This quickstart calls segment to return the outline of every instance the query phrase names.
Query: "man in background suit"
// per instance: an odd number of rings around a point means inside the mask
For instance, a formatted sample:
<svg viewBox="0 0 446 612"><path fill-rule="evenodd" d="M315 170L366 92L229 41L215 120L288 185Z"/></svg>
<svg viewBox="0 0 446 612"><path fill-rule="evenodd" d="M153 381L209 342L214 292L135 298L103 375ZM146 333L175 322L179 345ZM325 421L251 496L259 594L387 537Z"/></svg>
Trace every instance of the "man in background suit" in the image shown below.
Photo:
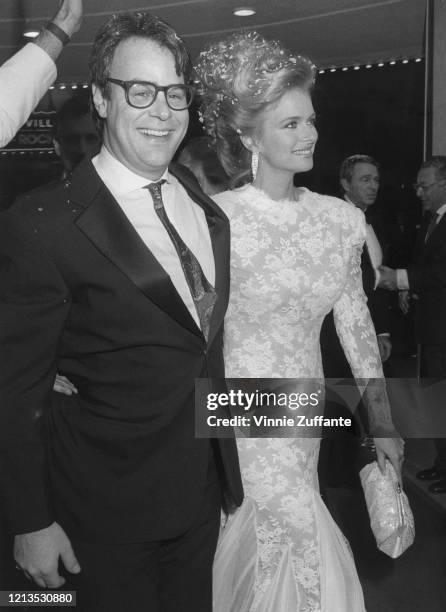
<svg viewBox="0 0 446 612"><path fill-rule="evenodd" d="M377 287L379 279L379 268L383 260L383 250L377 236L383 237L385 233L377 215L372 214L380 183L379 164L370 156L357 154L346 158L342 163L340 169L340 184L346 200L359 208L365 213L367 222L366 231L366 242L363 249L361 260L363 287L368 299L368 305L377 336L381 358L384 363L389 358L392 347L389 328L389 296L386 291ZM357 481L355 462L357 447L357 440L343 437L339 441L328 439L322 441L319 463L319 473L322 489L326 483L334 485L344 482L351 483ZM321 348L324 371L326 378L350 378L352 374L336 332L332 311L324 319L321 331ZM327 402L326 409L327 416L338 416L339 405Z"/></svg>
<svg viewBox="0 0 446 612"><path fill-rule="evenodd" d="M370 155L351 155L342 162L340 170L340 183L345 199L362 210L366 216L366 240L363 250L361 261L363 287L368 299L368 305L377 336L380 353L383 364L389 358L392 348L389 325L389 296L386 291L379 287L380 272L379 268L383 262L383 245L386 241L385 230L373 208L378 192L380 181L379 165ZM327 377L345 377L351 374L335 330L331 312L324 322L321 338L321 342L323 350L324 368Z"/></svg>
<svg viewBox="0 0 446 612"><path fill-rule="evenodd" d="M427 214L418 234L414 256L414 262L405 269L394 270L384 266L380 270L380 287L391 290L409 291L415 305L415 339L419 346L420 376L424 378L446 378L446 193L446 156L435 156L423 163L418 173L415 188L424 210ZM446 438L435 439L436 457L433 466L421 471L416 475L421 479L435 481L428 487L432 493L446 493Z"/></svg>
<svg viewBox="0 0 446 612"><path fill-rule="evenodd" d="M368 305L376 331L381 358L384 364L389 357L392 347L389 326L389 297L385 290L379 288L379 268L383 262L383 245L385 241L385 231L373 206L376 200L380 183L380 170L378 162L368 155L353 155L344 160L340 169L340 183L344 193L344 199L352 203L363 211L366 217L366 239L361 260L363 285L368 301Z"/></svg>
<svg viewBox="0 0 446 612"><path fill-rule="evenodd" d="M68 178L75 166L81 162L85 156L92 157L99 152L101 144L101 138L91 112L89 98L83 91L66 100L57 113L55 119L53 143L55 151L63 166L62 180Z"/></svg>
<svg viewBox="0 0 446 612"><path fill-rule="evenodd" d="M194 434L194 379L223 377L223 322L229 294L229 220L203 192L189 171L169 164L188 127L188 109L193 95L191 62L183 42L167 24L145 12L116 14L100 28L93 46L89 70L95 109L103 127L104 146L93 160L85 158L68 180L45 192L30 193L5 214L0 224L0 346L4 356L0 376L0 473L15 541L15 561L39 586L54 588L64 584L63 570L67 569L66 588L76 590L81 612L161 611L212 612L212 563L218 534L222 497L227 508L241 503L243 493L234 440L197 439ZM69 396L51 392L56 370L67 376L79 391Z"/></svg>

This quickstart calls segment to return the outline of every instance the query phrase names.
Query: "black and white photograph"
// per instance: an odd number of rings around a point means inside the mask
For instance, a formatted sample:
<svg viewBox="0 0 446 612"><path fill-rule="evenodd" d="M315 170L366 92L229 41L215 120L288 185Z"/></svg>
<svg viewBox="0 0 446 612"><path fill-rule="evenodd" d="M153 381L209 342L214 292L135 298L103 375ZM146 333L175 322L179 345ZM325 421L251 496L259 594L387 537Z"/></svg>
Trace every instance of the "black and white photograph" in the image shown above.
<svg viewBox="0 0 446 612"><path fill-rule="evenodd" d="M445 612L446 601L446 0L106 0L1 0L0 11L0 609L101 612Z"/></svg>

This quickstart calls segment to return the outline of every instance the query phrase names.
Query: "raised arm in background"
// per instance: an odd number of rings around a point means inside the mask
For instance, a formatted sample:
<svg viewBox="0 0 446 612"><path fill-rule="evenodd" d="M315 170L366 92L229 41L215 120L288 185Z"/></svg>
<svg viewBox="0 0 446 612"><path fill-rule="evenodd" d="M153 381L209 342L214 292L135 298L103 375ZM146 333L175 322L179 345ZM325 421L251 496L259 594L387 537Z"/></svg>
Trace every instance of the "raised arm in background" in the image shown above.
<svg viewBox="0 0 446 612"><path fill-rule="evenodd" d="M26 45L0 67L0 147L5 146L15 135L17 131L27 119L56 77L56 70L55 61L63 50L63 33L69 38L80 28L82 17L82 0L62 0L59 9L50 22L62 31L58 36L44 27L39 35L33 42Z"/></svg>

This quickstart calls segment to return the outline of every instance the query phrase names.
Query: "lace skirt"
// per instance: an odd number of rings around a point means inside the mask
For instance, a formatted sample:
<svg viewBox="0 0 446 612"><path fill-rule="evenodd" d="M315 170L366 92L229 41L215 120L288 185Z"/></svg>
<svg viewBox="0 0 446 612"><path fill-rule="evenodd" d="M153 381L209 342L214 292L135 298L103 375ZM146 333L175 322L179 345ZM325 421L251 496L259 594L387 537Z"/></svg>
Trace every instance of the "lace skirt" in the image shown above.
<svg viewBox="0 0 446 612"><path fill-rule="evenodd" d="M241 459L247 496L239 509L229 517L221 532L214 563L214 599L213 612L365 612L364 600L349 544L330 515L317 490L297 477L301 470L295 465L291 467L293 457L303 448L295 442L285 443L281 451L291 470L278 469L274 477L269 474L272 464L271 447L251 441L246 455L242 450ZM268 473L262 472L251 453L262 463L262 450L264 450ZM269 484L261 488L257 475L265 483L269 478ZM278 442L272 442L277 453Z"/></svg>

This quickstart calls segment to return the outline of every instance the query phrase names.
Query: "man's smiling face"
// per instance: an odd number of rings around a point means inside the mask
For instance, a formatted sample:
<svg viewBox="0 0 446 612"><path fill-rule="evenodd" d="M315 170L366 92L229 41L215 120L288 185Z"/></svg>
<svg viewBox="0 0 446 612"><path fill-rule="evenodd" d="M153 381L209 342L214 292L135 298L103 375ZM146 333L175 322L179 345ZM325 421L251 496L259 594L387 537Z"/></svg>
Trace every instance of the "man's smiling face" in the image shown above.
<svg viewBox="0 0 446 612"><path fill-rule="evenodd" d="M151 180L159 179L167 167L187 131L189 116L187 109L179 111L170 109L163 92L159 92L152 105L144 109L133 108L126 101L124 88L116 84L108 83L108 97L96 87L93 90L95 104L98 114L105 119L104 132L104 143L113 155L132 171ZM110 70L110 77L125 81L147 81L160 86L175 84L184 84L184 77L177 74L173 55L169 50L160 46L157 42L147 38L133 37L123 41L118 45L114 54Z"/></svg>

